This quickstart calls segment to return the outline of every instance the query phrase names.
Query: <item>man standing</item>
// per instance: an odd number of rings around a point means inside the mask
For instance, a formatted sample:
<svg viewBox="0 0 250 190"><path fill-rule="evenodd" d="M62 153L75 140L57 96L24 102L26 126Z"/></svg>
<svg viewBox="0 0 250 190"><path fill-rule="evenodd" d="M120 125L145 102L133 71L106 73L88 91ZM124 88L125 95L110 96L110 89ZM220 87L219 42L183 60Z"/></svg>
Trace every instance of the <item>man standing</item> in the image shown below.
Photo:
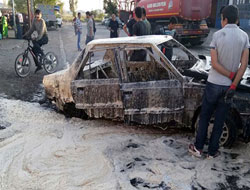
<svg viewBox="0 0 250 190"><path fill-rule="evenodd" d="M37 58L38 56L39 55L44 56L44 52L42 51L41 46L48 43L48 37L47 28L45 22L42 18L42 14L40 10L38 8L35 12L35 17L33 21L32 25L30 29L23 37L30 36L35 30L38 34L39 35L35 38L33 38L33 51L36 56ZM37 61L37 60L34 56L34 61L37 67L35 73L40 70L42 69L41 63Z"/></svg>
<svg viewBox="0 0 250 190"><path fill-rule="evenodd" d="M168 25L168 30L166 30L164 34L167 35L171 35L174 39L176 32L176 30L174 28L175 24L177 24L177 22L175 18L173 17L171 17Z"/></svg>
<svg viewBox="0 0 250 190"><path fill-rule="evenodd" d="M208 150L208 158L213 158L219 155L219 140L222 133L224 121L236 88L244 73L248 64L249 46L249 42L248 35L237 26L239 15L238 8L232 4L222 9L221 22L223 28L214 34L211 44L211 63L212 67L210 70L204 94L201 111L198 130L195 143L189 145L189 150L195 157L202 157L202 152L207 136L208 125L212 115L214 112L215 119L212 133L210 138Z"/></svg>
<svg viewBox="0 0 250 190"><path fill-rule="evenodd" d="M169 35L173 37L174 38L176 33L176 29L175 31L174 27L177 22L176 19L172 17L171 19L170 17L170 21L168 25L168 30L164 31L164 35ZM161 50L163 53L168 59L169 60L171 61L172 60L173 52L173 47L171 46L164 46L164 44L161 48Z"/></svg>
<svg viewBox="0 0 250 190"><path fill-rule="evenodd" d="M85 44L87 45L88 43L94 39L94 30L93 21L91 17L91 15L89 11L86 12L87 24L87 31L86 40Z"/></svg>
<svg viewBox="0 0 250 190"><path fill-rule="evenodd" d="M78 51L79 51L83 50L81 48L81 44L80 46L81 41L82 27L83 29L82 23L80 19L81 19L81 14L79 11L78 16L76 20L76 26L77 40L77 45Z"/></svg>
<svg viewBox="0 0 250 190"><path fill-rule="evenodd" d="M143 21L146 25L146 35L150 35L151 33L151 25L149 21L147 20L146 16L146 12L145 8L142 7L142 19Z"/></svg>
<svg viewBox="0 0 250 190"><path fill-rule="evenodd" d="M142 20L142 11L141 7L136 7L135 10L135 16L136 22L133 26L133 32L134 36L141 36L146 35L146 25ZM130 60L131 61L145 61L146 59L146 55L147 55L145 50L134 50L132 54Z"/></svg>
<svg viewBox="0 0 250 190"><path fill-rule="evenodd" d="M76 21L76 17L74 17L72 21L72 23L74 27L74 30L76 36L77 34Z"/></svg>
<svg viewBox="0 0 250 190"><path fill-rule="evenodd" d="M117 38L118 36L119 23L118 22L116 19L116 15L114 14L112 14L112 18L110 19L109 26L110 34L110 38Z"/></svg>
<svg viewBox="0 0 250 190"><path fill-rule="evenodd" d="M133 27L136 22L136 21L133 17L133 12L131 12L129 20L123 27L124 32L129 36L133 36Z"/></svg>
<svg viewBox="0 0 250 190"><path fill-rule="evenodd" d="M7 38L8 36L8 27L7 16L2 16L2 36Z"/></svg>
<svg viewBox="0 0 250 190"><path fill-rule="evenodd" d="M135 10L135 16L136 22L133 26L133 36L140 36L148 34L146 32L146 25L142 20L142 11L141 7L136 7Z"/></svg>
<svg viewBox="0 0 250 190"><path fill-rule="evenodd" d="M96 28L94 17L94 15L95 14L91 13L91 17L93 22L93 29L94 33L93 40L95 38Z"/></svg>

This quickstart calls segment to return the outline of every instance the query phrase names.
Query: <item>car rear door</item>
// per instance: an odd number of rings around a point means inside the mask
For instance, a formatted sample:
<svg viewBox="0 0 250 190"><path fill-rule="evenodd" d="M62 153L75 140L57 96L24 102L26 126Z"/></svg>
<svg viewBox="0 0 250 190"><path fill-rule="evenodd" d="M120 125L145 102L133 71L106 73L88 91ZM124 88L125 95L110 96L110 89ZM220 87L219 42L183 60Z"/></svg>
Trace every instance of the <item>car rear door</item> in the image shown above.
<svg viewBox="0 0 250 190"><path fill-rule="evenodd" d="M174 121L178 122L182 122L182 116L184 108L183 95L183 91L182 84L177 80L163 80L159 81L153 81L130 83L123 83L121 90L123 99L124 107L124 117L127 122L133 122L143 124L154 124L169 123Z"/></svg>
<svg viewBox="0 0 250 190"><path fill-rule="evenodd" d="M72 82L72 88L73 96L77 109L83 109L89 117L94 118L107 118L114 119L112 118L123 119L123 107L120 90L119 79L83 79L81 80L77 80Z"/></svg>
<svg viewBox="0 0 250 190"><path fill-rule="evenodd" d="M113 56L114 56L114 51L112 50L102 53L95 51L94 56L90 55L86 65L79 73L77 78L71 83L71 88L73 98L77 109L83 109L89 117L94 118L102 118L119 119L123 119L123 106L120 89L120 82L115 68ZM102 59L99 59L105 57L106 62Z"/></svg>
<svg viewBox="0 0 250 190"><path fill-rule="evenodd" d="M125 121L129 123L132 122L149 125L154 124L162 124L171 123L171 125L175 123L181 123L184 108L183 91L183 84L176 76L177 71L168 67L163 61L164 57L156 59L154 58L153 49L146 49L148 55L146 61L136 62L126 61L122 62L125 73L127 81L122 83L121 86L122 97L124 108L124 117Z"/></svg>

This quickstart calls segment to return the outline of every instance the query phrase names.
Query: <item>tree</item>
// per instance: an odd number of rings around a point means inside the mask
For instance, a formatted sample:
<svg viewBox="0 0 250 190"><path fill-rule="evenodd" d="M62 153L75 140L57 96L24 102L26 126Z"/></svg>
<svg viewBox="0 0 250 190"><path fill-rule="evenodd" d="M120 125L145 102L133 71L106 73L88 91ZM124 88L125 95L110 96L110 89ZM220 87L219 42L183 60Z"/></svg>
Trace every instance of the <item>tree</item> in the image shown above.
<svg viewBox="0 0 250 190"><path fill-rule="evenodd" d="M73 16L76 16L76 10L77 8L78 0L69 0L70 10L73 14Z"/></svg>
<svg viewBox="0 0 250 190"><path fill-rule="evenodd" d="M106 15L107 13L109 17L110 16L113 14L116 14L117 16L118 10L117 8L118 4L116 0L104 0L104 8Z"/></svg>
<svg viewBox="0 0 250 190"><path fill-rule="evenodd" d="M91 11L96 21L100 21L104 18L104 14L103 10L98 10L100 9Z"/></svg>
<svg viewBox="0 0 250 190"><path fill-rule="evenodd" d="M22 0L15 0L15 4L14 2L15 6L16 9L18 11L16 12L27 13L27 1L25 0L26 1ZM9 0L8 3L9 6L12 7L12 0Z"/></svg>
<svg viewBox="0 0 250 190"><path fill-rule="evenodd" d="M15 10L16 8L17 12L25 13L29 12L27 10L27 1L25 0L15 0ZM59 0L34 0L34 7L38 6L36 5L39 4L55 5L63 5L63 3ZM8 4L12 7L12 0L9 0Z"/></svg>

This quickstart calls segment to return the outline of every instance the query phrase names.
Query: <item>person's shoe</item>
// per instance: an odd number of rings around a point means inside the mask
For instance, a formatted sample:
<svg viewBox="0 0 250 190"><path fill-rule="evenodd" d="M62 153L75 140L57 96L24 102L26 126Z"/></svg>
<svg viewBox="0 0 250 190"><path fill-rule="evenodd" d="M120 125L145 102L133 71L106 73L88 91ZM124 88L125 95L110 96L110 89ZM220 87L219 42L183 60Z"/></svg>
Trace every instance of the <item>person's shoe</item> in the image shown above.
<svg viewBox="0 0 250 190"><path fill-rule="evenodd" d="M37 66L36 70L35 71L36 74L38 71L42 69L42 67L41 66Z"/></svg>
<svg viewBox="0 0 250 190"><path fill-rule="evenodd" d="M217 151L214 155L210 155L210 154L207 155L207 159L213 159L219 156L220 156L221 152L220 154L220 151Z"/></svg>
<svg viewBox="0 0 250 190"><path fill-rule="evenodd" d="M197 149L196 149L195 145L191 144L190 143L188 150L193 156L200 158L202 157L202 151Z"/></svg>

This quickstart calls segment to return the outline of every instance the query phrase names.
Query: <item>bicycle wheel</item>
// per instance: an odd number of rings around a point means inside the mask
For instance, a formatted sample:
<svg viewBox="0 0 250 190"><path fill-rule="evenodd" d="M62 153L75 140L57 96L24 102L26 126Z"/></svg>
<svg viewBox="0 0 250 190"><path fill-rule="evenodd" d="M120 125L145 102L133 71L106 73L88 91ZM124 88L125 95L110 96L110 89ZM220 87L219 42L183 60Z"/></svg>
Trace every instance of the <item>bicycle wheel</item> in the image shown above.
<svg viewBox="0 0 250 190"><path fill-rule="evenodd" d="M56 55L52 52L48 52L45 56L44 60L43 61L44 70L48 73L50 74L55 72L58 64L58 59Z"/></svg>
<svg viewBox="0 0 250 190"><path fill-rule="evenodd" d="M23 78L29 75L31 66L31 62L29 57L23 53L22 53L18 55L15 61L15 71L18 76Z"/></svg>

